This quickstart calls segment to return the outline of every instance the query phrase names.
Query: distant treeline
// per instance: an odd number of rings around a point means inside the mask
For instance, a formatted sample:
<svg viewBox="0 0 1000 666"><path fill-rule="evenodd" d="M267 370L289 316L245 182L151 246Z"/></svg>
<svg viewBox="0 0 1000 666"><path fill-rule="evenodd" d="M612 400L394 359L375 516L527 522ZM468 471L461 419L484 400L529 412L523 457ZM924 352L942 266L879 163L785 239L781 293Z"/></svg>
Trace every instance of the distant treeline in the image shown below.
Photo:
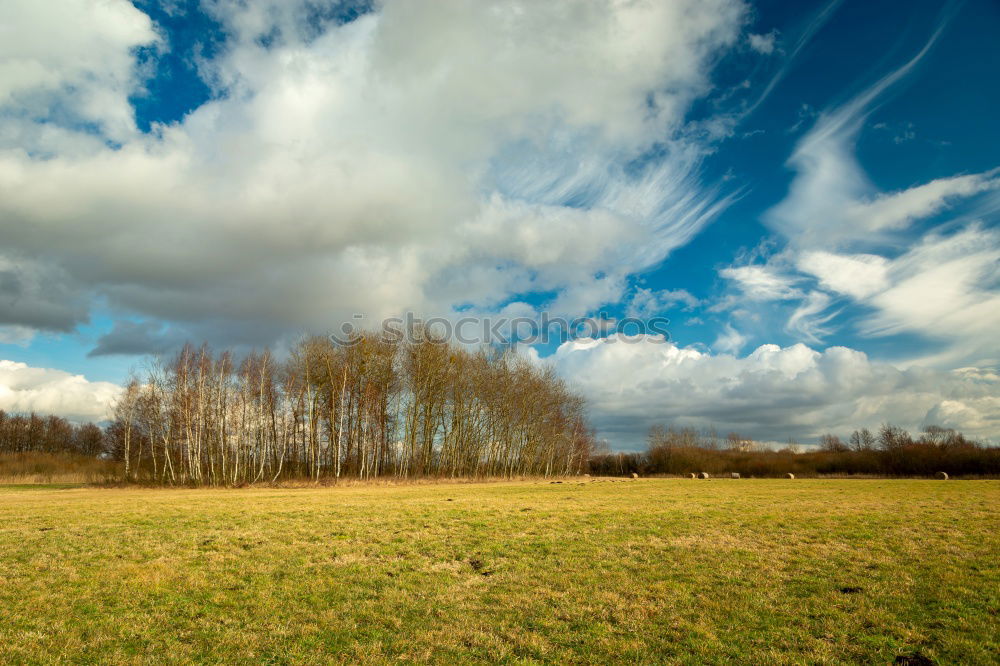
<svg viewBox="0 0 1000 666"><path fill-rule="evenodd" d="M592 473L608 475L641 474L683 475L702 472L713 474L738 473L742 476L775 477L790 473L803 476L833 475L932 476L939 472L957 476L1000 476L1000 448L987 446L968 439L960 432L935 426L928 427L916 438L901 428L886 424L875 433L865 429L855 430L846 441L835 435L824 435L817 449L801 453L793 446L778 450L767 449L734 432L721 439L714 431L701 432L688 428L655 427L650 430L647 450L642 453L602 453L592 457L589 466Z"/></svg>
<svg viewBox="0 0 1000 666"><path fill-rule="evenodd" d="M584 416L584 403L551 371L512 354L486 349L474 352L425 337L407 343L372 334L361 334L351 344L338 345L325 338L307 339L296 346L286 361L278 361L265 351L236 360L231 353L185 347L172 361L156 365L146 376L129 381L107 433L107 448L121 463L126 480L154 483L228 485L296 479L403 477L461 477L577 474L583 470L592 452L592 435Z"/></svg>
<svg viewBox="0 0 1000 666"><path fill-rule="evenodd" d="M63 418L52 416L40 416L34 413L28 414L9 414L0 409L0 454L44 453L49 454L75 454L87 456L97 456L105 451L104 433L100 427L91 423L76 425Z"/></svg>

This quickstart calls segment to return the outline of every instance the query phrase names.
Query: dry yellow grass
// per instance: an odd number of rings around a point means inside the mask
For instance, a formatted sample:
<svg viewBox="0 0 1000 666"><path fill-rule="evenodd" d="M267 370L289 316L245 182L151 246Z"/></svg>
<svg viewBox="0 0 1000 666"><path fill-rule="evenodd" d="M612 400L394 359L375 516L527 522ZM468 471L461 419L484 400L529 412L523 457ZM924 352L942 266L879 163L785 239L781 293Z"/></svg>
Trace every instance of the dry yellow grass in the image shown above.
<svg viewBox="0 0 1000 666"><path fill-rule="evenodd" d="M98 459L92 456L33 452L23 453L0 453L0 485L37 484L92 484L105 482L118 476L120 465L113 461Z"/></svg>
<svg viewBox="0 0 1000 666"><path fill-rule="evenodd" d="M294 663L422 661L753 663L891 662L898 656L922 655L942 663L994 663L998 658L997 628L1000 605L1000 482L644 479L613 482L582 479L563 483L534 482L299 489L193 490L0 488L0 662L203 663Z"/></svg>

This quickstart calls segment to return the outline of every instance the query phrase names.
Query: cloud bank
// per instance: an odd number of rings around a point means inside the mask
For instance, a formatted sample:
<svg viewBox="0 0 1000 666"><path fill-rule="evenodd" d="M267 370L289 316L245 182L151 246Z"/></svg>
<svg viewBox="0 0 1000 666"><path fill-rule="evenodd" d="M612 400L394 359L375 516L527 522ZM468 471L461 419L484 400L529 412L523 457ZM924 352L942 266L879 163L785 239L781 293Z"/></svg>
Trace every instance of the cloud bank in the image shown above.
<svg viewBox="0 0 1000 666"><path fill-rule="evenodd" d="M31 367L26 364L7 360L0 360L0 409L10 413L25 413L32 412L62 416L78 422L99 422L109 418L114 404L121 392L121 386L107 382L91 382L81 375L75 375L58 370Z"/></svg>
<svg viewBox="0 0 1000 666"><path fill-rule="evenodd" d="M182 337L235 344L269 345L289 331L326 331L358 311L377 319L406 310L439 314L460 306L490 313L532 293L545 294L552 311L577 315L622 298L628 276L655 264L693 236L726 205L726 197L699 184L697 174L707 146L687 136L684 118L693 101L711 89L708 73L716 56L737 42L747 9L737 0L685 0L671 3L390 1L347 23L307 11L313 3L217 0L206 4L228 37L218 56L198 64L215 97L177 123L139 133L128 109L128 95L142 90L134 48L168 48L147 17L124 0L61 0L65 12L41 11L40 4L19 0L3 20L21 38L0 46L0 66L34 74L11 80L0 93L0 273L5 277L3 326L65 331L87 320L93 301L140 320L173 322L168 339L155 337L156 324L119 328L96 347L97 353L135 353L142 341L153 352ZM53 54L37 46L37 36L72 34Z"/></svg>
<svg viewBox="0 0 1000 666"><path fill-rule="evenodd" d="M709 353L648 338L614 336L611 341L581 340L563 343L554 356L555 367L586 394L599 433L621 448L644 448L644 435L653 424L671 424L701 428L714 427L723 435L732 430L761 441L811 443L827 431L843 436L860 427L876 428L886 421L915 431L932 424L958 428L974 436L991 438L1000 430L1000 374L972 367L948 371L923 368L901 369L871 360L862 352L843 347L831 347L819 351L798 343L787 347L764 344L745 356L728 353Z"/></svg>

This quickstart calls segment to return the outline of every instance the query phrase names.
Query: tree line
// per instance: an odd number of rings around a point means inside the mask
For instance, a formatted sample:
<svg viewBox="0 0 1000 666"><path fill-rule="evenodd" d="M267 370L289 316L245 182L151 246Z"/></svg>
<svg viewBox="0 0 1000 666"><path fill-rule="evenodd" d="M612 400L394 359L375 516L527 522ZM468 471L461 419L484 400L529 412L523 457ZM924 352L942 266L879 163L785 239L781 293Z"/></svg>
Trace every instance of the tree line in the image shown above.
<svg viewBox="0 0 1000 666"><path fill-rule="evenodd" d="M48 453L53 454L75 454L87 456L98 456L105 450L104 433L100 427L92 423L76 424L58 416L41 416L33 412L29 414L9 414L0 409L0 454Z"/></svg>
<svg viewBox="0 0 1000 666"><path fill-rule="evenodd" d="M592 457L589 467L593 473L615 475L635 473L646 474L681 475L703 472L714 474L738 473L742 476L775 477L790 473L805 476L829 475L932 476L939 472L960 476L1000 476L1000 449L967 438L960 431L929 425L916 437L898 426L884 424L875 433L865 428L855 430L845 441L836 435L828 434L821 437L818 447L804 452L793 444L778 450L769 449L737 433L730 433L723 437L713 430L700 431L690 428L655 426L650 430L646 452L616 454L605 451Z"/></svg>
<svg viewBox="0 0 1000 666"><path fill-rule="evenodd" d="M584 416L584 402L551 370L511 353L489 348L472 351L423 335L406 342L379 334L362 333L348 344L337 344L326 338L309 338L296 345L286 360L277 360L268 352L252 353L238 361L231 352L213 353L206 345L198 349L188 345L170 361L154 363L144 377L128 381L107 432L107 449L121 461L125 480L170 484L234 485L295 479L410 477L508 477L526 475L565 475L583 472L591 454L593 436Z"/></svg>

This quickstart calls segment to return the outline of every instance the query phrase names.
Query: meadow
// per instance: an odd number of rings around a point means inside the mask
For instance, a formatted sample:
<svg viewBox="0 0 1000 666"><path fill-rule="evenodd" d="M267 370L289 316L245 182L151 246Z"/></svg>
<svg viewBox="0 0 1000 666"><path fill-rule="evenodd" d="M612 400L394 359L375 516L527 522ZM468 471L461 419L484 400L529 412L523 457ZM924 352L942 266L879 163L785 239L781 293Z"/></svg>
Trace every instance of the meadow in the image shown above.
<svg viewBox="0 0 1000 666"><path fill-rule="evenodd" d="M0 486L0 663L297 663L427 661L441 663L506 661L520 663L996 663L1000 656L1000 481L593 479L574 480L258 489L134 489L28 486Z"/></svg>

